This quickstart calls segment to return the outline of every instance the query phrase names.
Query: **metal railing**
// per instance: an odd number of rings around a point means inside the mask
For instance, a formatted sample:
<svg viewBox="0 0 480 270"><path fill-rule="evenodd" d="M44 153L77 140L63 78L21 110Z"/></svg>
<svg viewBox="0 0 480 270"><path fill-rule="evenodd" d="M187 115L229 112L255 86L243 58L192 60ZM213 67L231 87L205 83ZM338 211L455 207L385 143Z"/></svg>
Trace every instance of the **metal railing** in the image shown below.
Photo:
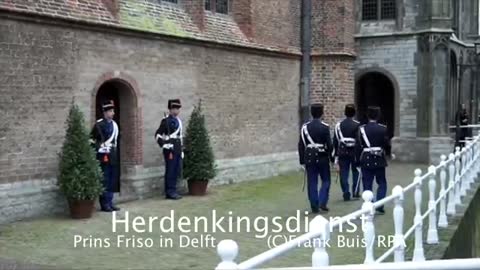
<svg viewBox="0 0 480 270"><path fill-rule="evenodd" d="M235 260L239 249L237 243L232 240L222 240L217 247L217 252L221 260L215 270L238 270L255 269L277 257L313 239L312 267L282 268L281 269L405 269L430 269L434 270L447 269L480 269L480 259L452 260L444 260L424 262L425 258L423 244L423 221L428 218L427 244L434 245L439 243L438 230L448 227L448 219L456 214L457 208L462 204L462 200L478 178L480 171L480 134L468 141L463 149L457 147L455 152L448 156L442 155L440 164L436 166L430 166L427 173L423 174L419 168L414 171L415 176L412 183L405 187L398 185L393 188L392 194L379 201L373 202L373 193L368 190L362 193L363 203L361 209L335 220L331 222L320 215L316 216L309 224L309 232L247 260L237 264ZM329 256L327 249L330 231L360 217L365 221L363 231L365 242L365 253L364 264L343 266L329 266ZM394 202L393 214L394 224L394 241L393 246L376 259L374 255L375 229L374 217L375 209L390 202ZM404 195L409 192L414 192L415 215L412 226L404 233ZM414 234L414 248L412 262L405 262L405 256L406 240ZM422 184L427 182L429 191L428 210L422 214L421 208L422 202ZM393 255L395 263L382 263L388 258ZM437 185L439 180L440 188L437 196L436 191Z"/></svg>

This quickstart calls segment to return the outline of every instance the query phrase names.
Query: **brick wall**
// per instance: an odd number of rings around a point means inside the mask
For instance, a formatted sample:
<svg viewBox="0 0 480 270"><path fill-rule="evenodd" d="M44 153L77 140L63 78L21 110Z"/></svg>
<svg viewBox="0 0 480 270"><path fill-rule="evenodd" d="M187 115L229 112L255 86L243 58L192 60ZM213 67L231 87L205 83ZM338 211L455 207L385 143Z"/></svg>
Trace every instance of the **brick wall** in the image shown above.
<svg viewBox="0 0 480 270"><path fill-rule="evenodd" d="M312 39L313 53L335 53L344 52L352 54L354 51L354 40L353 35L355 31L354 0L325 0L323 1L312 1L312 26L313 30L312 35Z"/></svg>
<svg viewBox="0 0 480 270"><path fill-rule="evenodd" d="M300 47L301 25L301 1L295 0L252 0L255 41L262 44L274 45L280 47Z"/></svg>
<svg viewBox="0 0 480 270"><path fill-rule="evenodd" d="M311 96L312 102L319 102L325 104L325 110L324 121L332 126L339 120L344 117L344 109L345 105L354 102L353 60L353 58L346 56L342 57L336 56L324 56L314 58L312 66L312 91Z"/></svg>
<svg viewBox="0 0 480 270"><path fill-rule="evenodd" d="M343 117L344 107L346 104L354 102L354 80L353 65L355 58L354 38L353 34L355 30L354 9L354 0L339 1L333 0L327 0L325 1L312 1L312 13L313 17L312 26L312 56L312 72L311 95L312 102L319 102L325 104L325 112L324 121L332 125Z"/></svg>
<svg viewBox="0 0 480 270"><path fill-rule="evenodd" d="M133 78L139 90L137 94L142 112L141 134L143 143L143 162L146 167L162 165L159 150L153 139L153 135L166 109L167 99L180 96L184 104L183 120L187 118L195 102L202 98L215 152L219 159L293 151L296 149L298 100L299 60L290 58L247 53L117 35L1 19L0 26L2 31L0 51L2 68L0 72L1 113L2 117L0 162L1 182L31 180L55 177L57 166L57 153L60 149L64 134L64 124L69 105L74 96L91 124L92 94L104 73L119 71Z"/></svg>

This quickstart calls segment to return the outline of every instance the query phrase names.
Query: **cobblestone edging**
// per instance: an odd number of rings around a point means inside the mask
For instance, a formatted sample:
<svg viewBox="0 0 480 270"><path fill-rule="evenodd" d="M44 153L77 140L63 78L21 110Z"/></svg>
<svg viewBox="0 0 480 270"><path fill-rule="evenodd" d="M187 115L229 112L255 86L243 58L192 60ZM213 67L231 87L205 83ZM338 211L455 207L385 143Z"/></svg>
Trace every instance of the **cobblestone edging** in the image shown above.
<svg viewBox="0 0 480 270"><path fill-rule="evenodd" d="M15 183L0 184L0 224L30 218L66 212L67 208L66 201L62 194L58 192L58 188L55 184L57 179L50 179L46 180L33 180ZM236 183L271 177L294 170L298 167L297 154L294 152L288 152L261 156L249 157L218 161L218 167L219 171L218 175L210 184L211 186ZM161 195L163 192L163 168L136 168L122 175L122 193L115 198L120 202ZM185 186L181 186L180 189L185 189Z"/></svg>

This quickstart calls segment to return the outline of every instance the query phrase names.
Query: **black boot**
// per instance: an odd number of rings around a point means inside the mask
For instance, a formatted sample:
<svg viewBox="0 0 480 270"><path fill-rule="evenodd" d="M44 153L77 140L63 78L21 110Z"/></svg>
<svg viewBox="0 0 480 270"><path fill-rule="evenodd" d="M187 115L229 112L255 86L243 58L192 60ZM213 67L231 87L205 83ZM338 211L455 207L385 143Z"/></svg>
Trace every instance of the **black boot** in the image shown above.
<svg viewBox="0 0 480 270"><path fill-rule="evenodd" d="M182 199L182 196L178 194L173 194L175 195L168 195L167 194L166 199L171 200L177 200Z"/></svg>
<svg viewBox="0 0 480 270"><path fill-rule="evenodd" d="M326 205L322 205L321 207L320 205L320 209L323 211L328 212L329 210L329 209Z"/></svg>

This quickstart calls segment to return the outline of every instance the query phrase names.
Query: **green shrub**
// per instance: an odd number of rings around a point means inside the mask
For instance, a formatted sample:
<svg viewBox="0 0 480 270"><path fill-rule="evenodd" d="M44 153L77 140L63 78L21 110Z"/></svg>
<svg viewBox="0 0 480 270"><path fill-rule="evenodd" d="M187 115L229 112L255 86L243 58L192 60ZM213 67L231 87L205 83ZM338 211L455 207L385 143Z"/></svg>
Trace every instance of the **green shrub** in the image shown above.
<svg viewBox="0 0 480 270"><path fill-rule="evenodd" d="M78 107L73 103L68 114L66 137L60 155L58 182L61 191L66 196L68 200L95 200L103 191L102 179L103 177L99 162L96 158L96 154L89 141L89 134L85 126L84 116Z"/></svg>

